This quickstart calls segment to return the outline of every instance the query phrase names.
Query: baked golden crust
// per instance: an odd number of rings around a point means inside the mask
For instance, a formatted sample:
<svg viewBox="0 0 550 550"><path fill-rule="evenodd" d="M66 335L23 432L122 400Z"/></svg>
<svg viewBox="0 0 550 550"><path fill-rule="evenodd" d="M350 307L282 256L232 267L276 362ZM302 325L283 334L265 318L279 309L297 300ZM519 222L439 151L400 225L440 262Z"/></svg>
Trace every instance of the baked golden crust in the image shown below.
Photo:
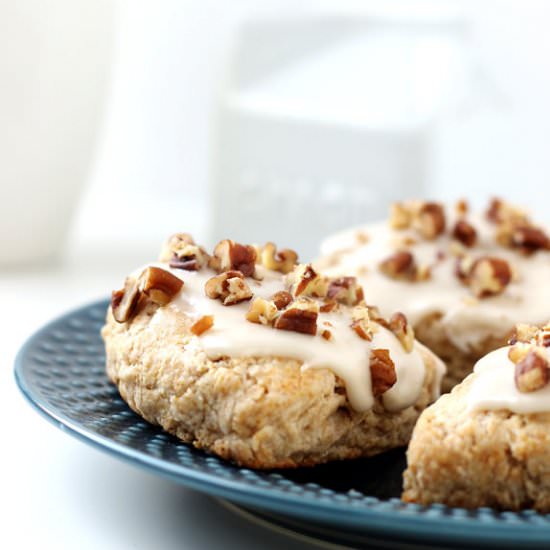
<svg viewBox="0 0 550 550"><path fill-rule="evenodd" d="M404 474L403 500L422 504L443 503L448 505L471 508L484 506L512 510L532 508L545 513L550 512L550 459L547 452L550 447L550 413L518 414L503 410L479 411L467 411L466 396L473 379L473 374L422 413L414 430L407 454L408 467Z"/></svg>
<svg viewBox="0 0 550 550"><path fill-rule="evenodd" d="M301 361L279 357L223 357L218 360L210 360L189 331L193 321L177 308L161 307L148 303L126 324L115 323L110 310L102 333L106 347L108 375L130 407L148 421L158 425L185 441L242 465L254 468L274 468L308 466L333 460L373 455L406 444L420 412L429 404L436 378L435 358L427 351L421 353L427 369L424 384L416 404L396 413L386 412L379 399L372 410L360 414L350 407L343 382L328 369L301 369Z"/></svg>

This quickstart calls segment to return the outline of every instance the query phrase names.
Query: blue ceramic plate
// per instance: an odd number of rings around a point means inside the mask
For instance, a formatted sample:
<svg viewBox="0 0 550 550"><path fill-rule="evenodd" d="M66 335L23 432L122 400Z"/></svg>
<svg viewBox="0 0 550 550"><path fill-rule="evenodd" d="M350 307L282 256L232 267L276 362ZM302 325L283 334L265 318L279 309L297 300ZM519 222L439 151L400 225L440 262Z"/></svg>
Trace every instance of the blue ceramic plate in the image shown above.
<svg viewBox="0 0 550 550"><path fill-rule="evenodd" d="M104 352L100 332L108 301L102 301L75 310L50 323L30 338L18 354L15 369L16 380L23 394L40 413L65 431L116 456L194 489L233 501L288 526L348 541L356 546L376 542L377 546L407 548L423 546L457 548L466 546L480 548L550 548L550 515L542 515L530 510L521 513L499 512L487 508L468 510L437 505L426 507L402 503L399 498L405 459L403 450L396 450L374 458L337 463L306 469L260 472L238 467L186 445L143 420L131 411L108 380L104 371Z"/></svg>

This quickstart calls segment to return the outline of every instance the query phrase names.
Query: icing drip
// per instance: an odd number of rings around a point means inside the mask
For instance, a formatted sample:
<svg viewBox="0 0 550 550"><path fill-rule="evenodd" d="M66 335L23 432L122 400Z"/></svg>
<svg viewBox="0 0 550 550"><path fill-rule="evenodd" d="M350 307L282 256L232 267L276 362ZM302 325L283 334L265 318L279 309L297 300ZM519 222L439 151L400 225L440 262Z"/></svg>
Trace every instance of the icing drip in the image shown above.
<svg viewBox="0 0 550 550"><path fill-rule="evenodd" d="M403 311L413 326L429 315L436 313L442 316L441 322L450 341L462 350L467 351L490 337L504 338L515 323L541 323L547 319L550 300L550 253L541 250L528 257L499 245L494 241L495 227L480 216L469 214L467 218L477 231L478 243L468 252L475 256L495 255L508 261L516 273L516 277L501 295L476 300L467 288L458 279L455 274L456 258L448 252L452 240L448 232L432 241L422 239L414 230L394 230L385 222L346 231L326 240L322 246L323 257L317 262L324 274L331 276L342 274L355 275L364 287L366 303L374 303L380 308L382 315L387 316L397 310ZM395 251L404 248L411 251L419 264L432 266L430 280L413 282L392 279L379 272L378 264ZM448 213L447 227L451 229L457 218ZM404 247L403 242L409 238L415 243ZM362 240L357 236L366 235Z"/></svg>
<svg viewBox="0 0 550 550"><path fill-rule="evenodd" d="M525 393L518 390L514 381L515 364L508 358L509 346L491 352L477 362L474 368L474 374L471 375L473 379L467 396L468 408L472 410L508 410L515 413L524 414L550 412L550 384L536 391Z"/></svg>
<svg viewBox="0 0 550 550"><path fill-rule="evenodd" d="M186 271L178 269L169 269L166 264L153 264L168 270L184 281L184 289L164 308L159 308L152 322L164 323L165 310L172 308L179 310L195 320L205 315L214 315L214 326L199 336L193 336L194 344L198 343L211 358L223 356L237 357L252 356L272 356L292 358L302 361L302 368L328 368L343 380L351 406L358 411L367 411L374 405L369 366L370 349L379 348L388 349L395 366L397 381L382 397L384 407L390 411L398 411L414 404L419 397L425 377L425 366L420 352L421 344L416 343L412 352L406 353L399 341L391 331L379 326L371 342L361 339L350 327L351 320L349 309L330 313L319 313L317 324L317 335L313 336L248 322L245 318L250 302L244 302L224 307L220 301L208 298L204 291L205 282L216 273L206 267L200 271ZM258 267L263 277L260 282L250 278L246 280L255 296L268 299L276 292L284 289L282 274ZM439 394L439 384L444 371L444 365L434 356L437 367L437 372L432 391L434 400ZM332 338L327 341L318 334L325 329L331 330Z"/></svg>

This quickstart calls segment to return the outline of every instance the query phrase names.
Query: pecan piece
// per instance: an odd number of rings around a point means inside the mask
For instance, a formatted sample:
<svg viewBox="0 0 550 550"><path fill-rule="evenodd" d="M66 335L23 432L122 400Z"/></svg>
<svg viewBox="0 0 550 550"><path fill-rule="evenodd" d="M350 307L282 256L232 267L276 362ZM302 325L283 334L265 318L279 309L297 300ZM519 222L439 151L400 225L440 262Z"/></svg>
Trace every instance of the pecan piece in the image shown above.
<svg viewBox="0 0 550 550"><path fill-rule="evenodd" d="M529 255L539 250L548 250L550 247L550 240L546 233L541 229L531 225L521 224L523 225L516 225L508 223L503 223L498 228L495 237L498 243L507 247L517 249L526 255Z"/></svg>
<svg viewBox="0 0 550 550"><path fill-rule="evenodd" d="M493 198L490 202L489 206L486 212L486 216L489 221L499 224L504 222L511 223L516 223L527 222L527 216L525 212L518 208L498 198Z"/></svg>
<svg viewBox="0 0 550 550"><path fill-rule="evenodd" d="M444 210L442 205L434 202L427 202L422 204L413 220L413 225L420 233L425 238L431 240L442 234L444 232L446 223Z"/></svg>
<svg viewBox="0 0 550 550"><path fill-rule="evenodd" d="M137 282L134 278L128 277L125 281L124 288L122 289L113 291L111 299L111 308L114 319L119 323L124 323L131 319L135 312L141 293L138 288Z"/></svg>
<svg viewBox="0 0 550 550"><path fill-rule="evenodd" d="M508 341L508 344L512 345L518 342L527 343L535 339L539 333L539 329L536 325L524 324L520 323L515 325L514 329Z"/></svg>
<svg viewBox="0 0 550 550"><path fill-rule="evenodd" d="M277 291L271 298L277 309L280 310L284 309L293 301L293 297L289 292L285 291Z"/></svg>
<svg viewBox="0 0 550 550"><path fill-rule="evenodd" d="M356 277L351 277L347 276L334 279L329 282L326 298L330 300L334 300L340 303L352 306L356 305L364 299L364 295L362 287L358 283Z"/></svg>
<svg viewBox="0 0 550 550"><path fill-rule="evenodd" d="M533 349L527 353L525 357L515 364L515 383L518 390L523 393L533 392L542 388L548 384L550 377L550 365L544 353L542 353Z"/></svg>
<svg viewBox="0 0 550 550"><path fill-rule="evenodd" d="M317 331L318 308L317 304L303 299L295 301L292 306L281 313L275 321L274 326L277 329L292 331L311 335L315 335Z"/></svg>
<svg viewBox="0 0 550 550"><path fill-rule="evenodd" d="M368 341L372 341L373 333L375 332L375 328L370 318L368 306L356 306L352 312L352 322L350 326L353 331L361 338Z"/></svg>
<svg viewBox="0 0 550 550"><path fill-rule="evenodd" d="M291 272L297 264L298 256L295 251L288 249L284 249L277 251L275 244L270 242L265 245L261 251L261 263L268 269L278 271L285 274Z"/></svg>
<svg viewBox="0 0 550 550"><path fill-rule="evenodd" d="M275 303L264 299L258 296L250 305L249 309L246 315L247 320L254 323L266 325L271 325L278 314L278 309Z"/></svg>
<svg viewBox="0 0 550 550"><path fill-rule="evenodd" d="M389 323L389 328L397 338L406 352L409 353L413 350L414 344L414 332L405 315L400 312L396 312L391 316Z"/></svg>
<svg viewBox="0 0 550 550"><path fill-rule="evenodd" d="M455 225L453 229L452 234L453 238L457 240L465 246L470 248L474 246L477 240L477 233L474 227L465 220L458 220Z"/></svg>
<svg viewBox="0 0 550 550"><path fill-rule="evenodd" d="M289 282L291 282L290 292L294 297L303 296L325 297L328 289L328 283L326 278L319 275L310 264L300 264L295 268L293 272L289 274Z"/></svg>
<svg viewBox="0 0 550 550"><path fill-rule="evenodd" d="M200 318L192 325L190 329L193 334L199 336L211 328L214 324L214 316L210 315L205 315Z"/></svg>
<svg viewBox="0 0 550 550"><path fill-rule="evenodd" d="M404 229L408 228L411 224L412 220L412 210L409 206L402 203L393 203L390 207L390 215L389 219L390 227L394 229Z"/></svg>
<svg viewBox="0 0 550 550"><path fill-rule="evenodd" d="M330 341L332 338L332 334L330 330L326 329L324 329L321 333L322 338L328 341Z"/></svg>
<svg viewBox="0 0 550 550"><path fill-rule="evenodd" d="M184 233L179 233L172 236L165 244L161 253L160 261L168 262L170 267L180 269L191 271L196 271L202 268L208 261L209 257L204 248L196 245L191 235Z"/></svg>
<svg viewBox="0 0 550 550"><path fill-rule="evenodd" d="M219 272L236 271L240 271L246 277L254 275L255 271L256 255L256 251L253 246L240 244L228 239L219 242L214 249L213 257L211 257L209 263L210 267Z"/></svg>
<svg viewBox="0 0 550 550"><path fill-rule="evenodd" d="M172 299L181 289L183 285L183 281L168 271L158 267L153 266L145 269L140 276L138 281L139 289L153 302L161 306L169 303Z"/></svg>
<svg viewBox="0 0 550 550"><path fill-rule="evenodd" d="M497 295L503 293L512 278L512 272L508 262L502 259L495 257L484 256L474 261L467 278L468 283L472 291L478 298L482 298Z"/></svg>
<svg viewBox="0 0 550 550"><path fill-rule="evenodd" d="M220 299L223 305L228 306L236 304L243 301L250 300L253 294L244 279L244 275L240 271L230 270L213 277L208 280L205 284L205 292L208 297L214 299Z"/></svg>
<svg viewBox="0 0 550 550"><path fill-rule="evenodd" d="M396 383L397 378L394 364L387 349L372 349L370 357L370 367L372 391L374 396L378 396L384 393L392 387Z"/></svg>
<svg viewBox="0 0 550 550"><path fill-rule="evenodd" d="M397 279L414 280L416 273L416 266L414 256L409 251L398 251L381 262L379 266L380 271L390 278Z"/></svg>

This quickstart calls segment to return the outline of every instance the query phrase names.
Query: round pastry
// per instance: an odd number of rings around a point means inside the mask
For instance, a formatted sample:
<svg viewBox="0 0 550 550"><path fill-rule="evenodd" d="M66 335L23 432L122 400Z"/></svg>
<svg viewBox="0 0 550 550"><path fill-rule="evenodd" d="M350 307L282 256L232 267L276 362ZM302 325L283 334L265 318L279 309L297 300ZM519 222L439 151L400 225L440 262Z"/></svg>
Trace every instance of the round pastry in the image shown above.
<svg viewBox="0 0 550 550"><path fill-rule="evenodd" d="M404 474L403 500L424 504L438 503L469 508L484 506L513 510L532 507L543 513L550 512L550 387L550 354L547 347L550 343L550 325L540 329L524 325L517 328L516 344L491 352L477 363L473 373L446 395L422 413L414 430L407 454L408 468Z"/></svg>
<svg viewBox="0 0 550 550"><path fill-rule="evenodd" d="M356 276L365 289L365 301L376 303L384 316L398 308L407 316L415 331L416 337L444 360L447 365L447 374L443 382L443 391L447 391L471 372L476 361L490 351L504 345L515 323L540 324L547 319L550 300L550 241L544 230L534 224L524 212L495 198L484 216L469 212L467 204L462 200L453 210L437 203L414 201L393 205L389 221L347 231L325 241L322 247L323 257L314 265L332 277L344 273Z"/></svg>
<svg viewBox="0 0 550 550"><path fill-rule="evenodd" d="M370 455L407 444L418 414L438 396L444 365L432 352L414 340L414 333L401 313L384 320L374 308L364 304L361 288L354 278L327 279L309 265L297 264L294 251L277 249L270 243L261 249L227 240L218 243L211 257L186 234L172 236L163 250L160 261L141 268L127 278L123 289L114 292L102 335L105 340L108 377L118 386L122 398L142 417L189 443L251 468L293 467Z"/></svg>

